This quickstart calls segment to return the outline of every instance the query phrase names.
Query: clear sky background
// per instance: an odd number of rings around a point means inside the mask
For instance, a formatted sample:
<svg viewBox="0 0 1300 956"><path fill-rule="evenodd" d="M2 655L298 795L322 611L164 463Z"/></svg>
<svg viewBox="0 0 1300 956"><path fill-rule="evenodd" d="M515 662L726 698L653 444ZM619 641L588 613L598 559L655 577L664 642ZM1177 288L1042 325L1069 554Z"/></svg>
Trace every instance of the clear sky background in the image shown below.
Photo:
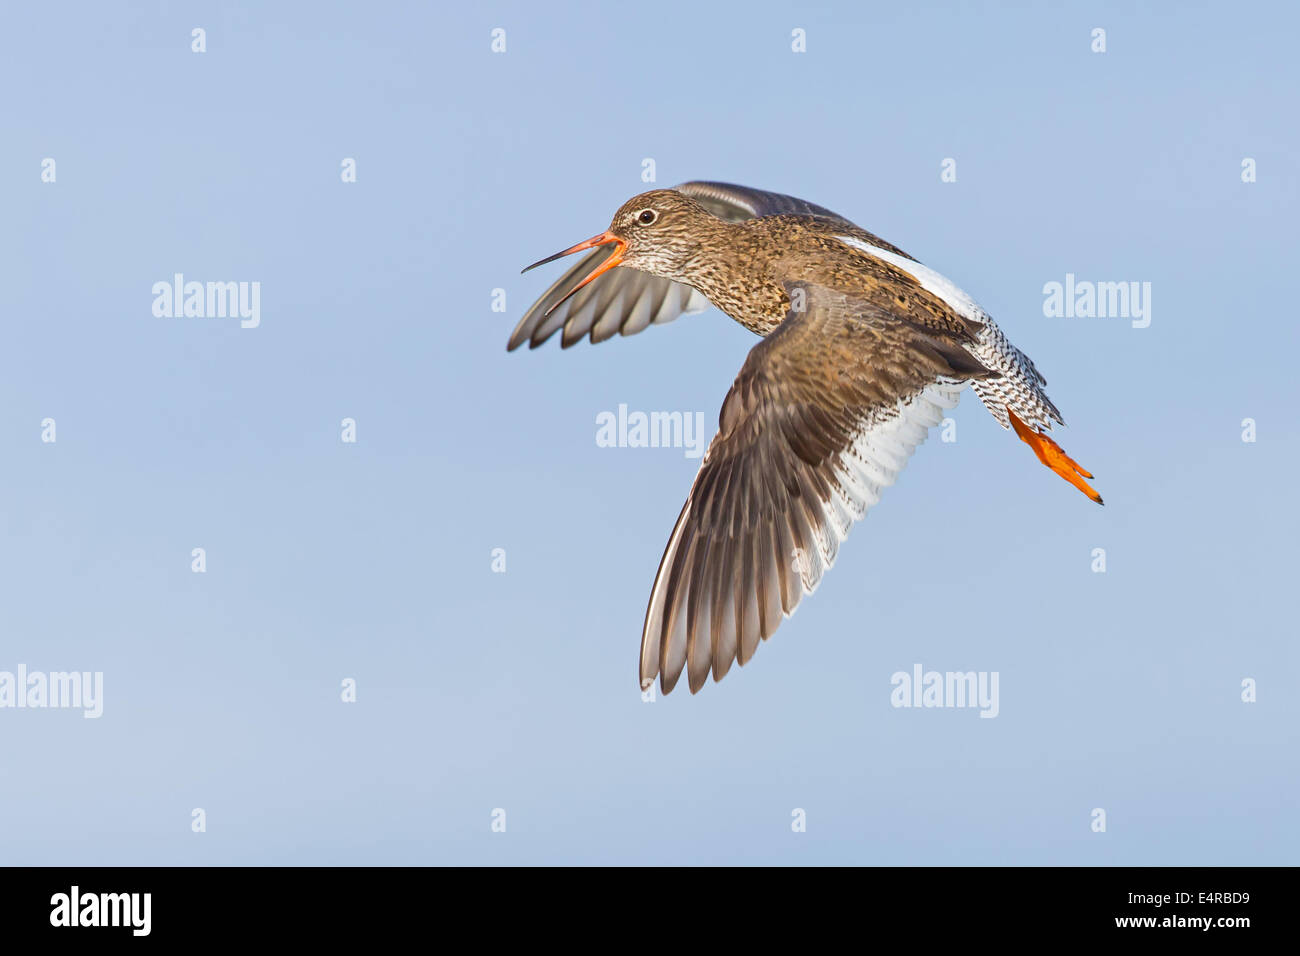
<svg viewBox="0 0 1300 956"><path fill-rule="evenodd" d="M10 4L1 31L0 263L0 669L103 671L104 714L0 709L0 862L25 864L428 863L1298 864L1296 590L1298 77L1293 4L746 4L213 4ZM678 449L597 448L595 418L603 410L704 411L709 426L755 338L715 310L606 344L505 353L510 329L561 267L519 276L522 265L604 229L649 159L661 186L704 177L788 192L831 207L945 273L980 301L1045 374L1068 423L1061 444L1099 477L1100 509L1051 474L967 392L949 445L934 435L847 543L821 587L743 669L702 690L643 702L635 679L640 630L654 571L697 466ZM923 668L1000 673L1000 715L890 707L891 674ZM261 323L153 316L151 286L179 272L191 279L261 282ZM1043 316L1044 283L1085 280L1151 282L1152 322ZM357 443L341 442L341 419L356 419ZM191 53L192 28L205 28L207 53ZM357 183L340 181L343 158L356 158ZM191 572L193 548L206 548L207 573ZM357 703L340 702L343 679L357 681ZM1258 182L1241 182L1244 157L1256 159ZM943 159L956 159L957 182L940 182ZM57 442L41 442L42 419L56 419ZM492 548L506 549L506 573L492 573Z"/></svg>

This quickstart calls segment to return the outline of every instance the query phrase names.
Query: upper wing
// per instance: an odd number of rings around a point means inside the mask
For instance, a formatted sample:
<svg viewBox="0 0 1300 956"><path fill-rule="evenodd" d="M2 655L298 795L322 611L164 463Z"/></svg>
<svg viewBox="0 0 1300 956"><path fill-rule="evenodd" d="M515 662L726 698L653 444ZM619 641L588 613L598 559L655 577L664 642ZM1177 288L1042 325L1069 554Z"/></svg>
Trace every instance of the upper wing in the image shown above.
<svg viewBox="0 0 1300 956"><path fill-rule="evenodd" d="M683 314L699 312L709 307L706 297L687 286L629 268L615 269L600 276L546 316L547 310L564 298L565 293L613 253L613 247L602 247L581 258L529 308L514 330L506 346L511 352L527 340L534 349L562 328L561 346L567 348L588 334L593 343L600 343L618 333L631 336L651 324L668 322ZM812 216L853 231L857 226L822 207L791 196L722 183L690 182L674 187L700 202L713 214L730 222L779 214Z"/></svg>
<svg viewBox="0 0 1300 956"><path fill-rule="evenodd" d="M808 216L853 229L858 228L850 221L823 207L792 196L725 183L704 181L693 181L673 187L698 201L715 216L731 222L774 215L795 215Z"/></svg>
<svg viewBox="0 0 1300 956"><path fill-rule="evenodd" d="M723 678L734 660L743 665L807 593L812 593L855 519L860 519L894 480L917 445L953 405L966 381L990 374L966 349L959 332L918 325L875 304L819 285L789 283L792 302L801 290L805 310L791 311L779 327L751 351L722 406L719 430L709 447L661 561L648 606L641 650L640 677L643 689L659 676L663 693L669 693L686 668L692 693L701 688L711 668L715 681Z"/></svg>

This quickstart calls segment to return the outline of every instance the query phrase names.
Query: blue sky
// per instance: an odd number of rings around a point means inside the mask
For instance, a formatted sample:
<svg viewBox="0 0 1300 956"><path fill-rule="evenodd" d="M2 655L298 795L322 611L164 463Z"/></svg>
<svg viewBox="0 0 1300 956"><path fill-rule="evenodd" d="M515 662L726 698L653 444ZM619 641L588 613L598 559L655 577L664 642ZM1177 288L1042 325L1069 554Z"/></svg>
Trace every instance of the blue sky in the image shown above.
<svg viewBox="0 0 1300 956"><path fill-rule="evenodd" d="M4 325L0 362L0 670L103 672L103 713L0 708L0 860L19 864L438 863L1295 864L1300 858L1294 807L1300 722L1293 596L1298 421L1294 393L1297 170L1295 8L1217 4L821 5L612 5L44 4L9 9L0 39L6 149L0 151ZM560 267L519 276L522 265L600 231L641 181L649 157L659 185L714 178L788 192L833 208L949 276L977 299L1045 374L1068 423L1061 444L1096 474L1104 510L1053 477L967 393L950 444L933 436L846 544L821 587L744 668L700 692L642 702L635 676L644 602L697 464L680 450L598 447L596 416L619 408L704 413L708 429L754 337L714 310L605 344L505 353L507 334ZM924 669L999 673L1000 713L891 707L891 674ZM152 286L180 272L193 280L259 282L261 321L154 316ZM1079 279L1151 283L1151 322L1044 316L1044 285Z"/></svg>

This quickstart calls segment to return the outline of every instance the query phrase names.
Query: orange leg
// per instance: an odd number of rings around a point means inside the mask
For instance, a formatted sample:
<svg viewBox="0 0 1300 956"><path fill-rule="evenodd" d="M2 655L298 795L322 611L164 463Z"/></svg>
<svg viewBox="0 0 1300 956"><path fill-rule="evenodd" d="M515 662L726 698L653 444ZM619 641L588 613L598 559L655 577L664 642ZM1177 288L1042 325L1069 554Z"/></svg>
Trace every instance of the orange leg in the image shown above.
<svg viewBox="0 0 1300 956"><path fill-rule="evenodd" d="M1070 458L1058 444L1046 434L1034 430L1019 419L1009 408L1008 413L1011 425L1018 436L1033 449L1040 462L1069 482L1098 504L1103 504L1102 497L1082 479L1095 477Z"/></svg>

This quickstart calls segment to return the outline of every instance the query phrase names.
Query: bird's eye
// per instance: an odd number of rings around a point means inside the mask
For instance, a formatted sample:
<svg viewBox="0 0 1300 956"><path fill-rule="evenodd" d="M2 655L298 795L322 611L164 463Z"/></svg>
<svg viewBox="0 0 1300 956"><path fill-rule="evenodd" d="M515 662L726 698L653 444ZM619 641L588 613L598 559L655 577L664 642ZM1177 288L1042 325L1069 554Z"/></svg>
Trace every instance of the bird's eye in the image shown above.
<svg viewBox="0 0 1300 956"><path fill-rule="evenodd" d="M647 209L640 212L637 217L638 221L643 224L648 225L653 224L657 218L657 213L651 209Z"/></svg>

